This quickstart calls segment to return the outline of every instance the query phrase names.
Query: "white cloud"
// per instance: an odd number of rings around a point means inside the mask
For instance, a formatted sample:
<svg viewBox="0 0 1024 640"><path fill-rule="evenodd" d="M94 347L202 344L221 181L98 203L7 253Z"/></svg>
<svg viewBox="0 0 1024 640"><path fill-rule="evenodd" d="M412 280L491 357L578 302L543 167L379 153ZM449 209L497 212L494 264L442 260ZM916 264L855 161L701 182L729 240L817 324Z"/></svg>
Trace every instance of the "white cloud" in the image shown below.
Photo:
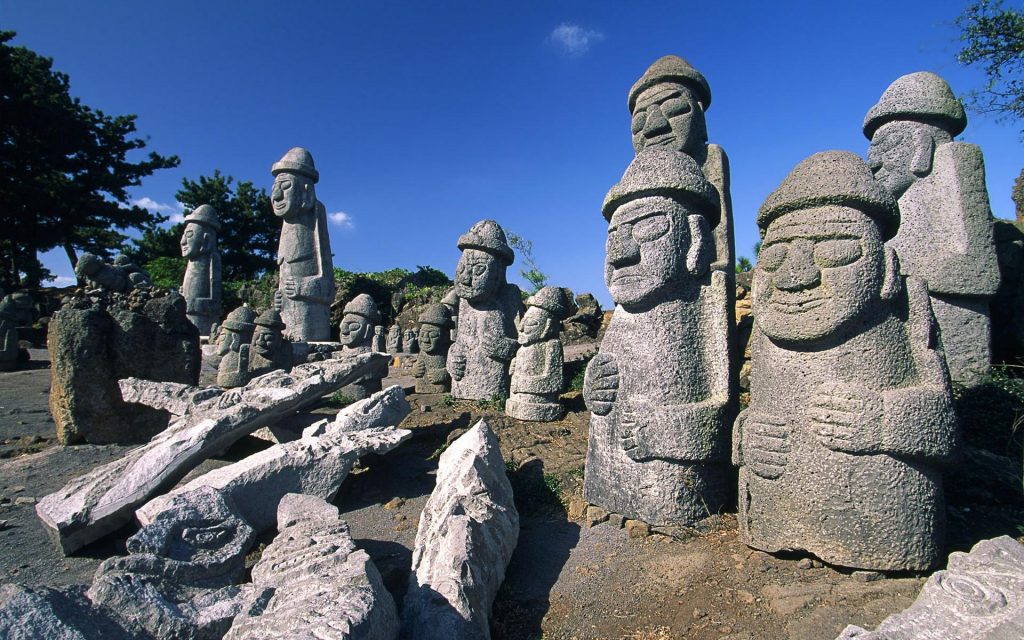
<svg viewBox="0 0 1024 640"><path fill-rule="evenodd" d="M183 211L183 205L177 201L173 205L158 202L148 197L143 197L132 201L132 205L139 206L152 212L164 214L171 213L179 213Z"/></svg>
<svg viewBox="0 0 1024 640"><path fill-rule="evenodd" d="M169 222L172 224L176 224L184 221L185 217L183 213L172 213L169 218Z"/></svg>
<svg viewBox="0 0 1024 640"><path fill-rule="evenodd" d="M339 211L337 212L329 213L328 216L329 220L334 224L344 229L354 229L354 222L352 216L344 212Z"/></svg>
<svg viewBox="0 0 1024 640"><path fill-rule="evenodd" d="M604 34L597 30L585 28L575 24L563 23L556 27L547 38L566 54L572 56L580 56L589 51L591 45L604 39Z"/></svg>
<svg viewBox="0 0 1024 640"><path fill-rule="evenodd" d="M63 287L77 285L77 278L70 276L56 276L48 281L52 286L57 287Z"/></svg>

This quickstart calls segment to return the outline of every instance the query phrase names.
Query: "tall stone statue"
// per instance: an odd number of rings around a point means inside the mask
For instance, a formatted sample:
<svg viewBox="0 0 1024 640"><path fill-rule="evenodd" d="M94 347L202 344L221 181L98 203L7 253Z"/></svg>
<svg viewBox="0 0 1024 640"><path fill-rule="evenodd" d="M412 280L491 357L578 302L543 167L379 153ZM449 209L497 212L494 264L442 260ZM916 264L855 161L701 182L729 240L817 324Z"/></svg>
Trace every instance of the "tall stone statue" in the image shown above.
<svg viewBox="0 0 1024 640"><path fill-rule="evenodd" d="M339 329L339 338L342 345L341 356L347 356L373 351L372 341L375 324L382 320L378 308L372 297L365 293L358 295L345 305ZM354 400L361 400L382 390L382 379L387 376L388 368L385 361L384 366L375 369L342 389L341 393Z"/></svg>
<svg viewBox="0 0 1024 640"><path fill-rule="evenodd" d="M182 254L188 261L180 293L186 299L188 319L198 328L201 335L209 336L212 325L220 321L222 310L221 260L217 245L217 235L221 226L217 213L210 205L205 204L198 207L184 218L185 225L180 242Z"/></svg>
<svg viewBox="0 0 1024 640"><path fill-rule="evenodd" d="M271 169L275 179L271 196L274 213L283 220L277 260L279 268L279 288L275 294L275 307L281 314L290 337L297 341L328 341L330 337L330 306L335 294L332 259L324 205L316 199L315 186L319 179L311 154L301 147L295 147L287 152Z"/></svg>
<svg viewBox="0 0 1024 640"><path fill-rule="evenodd" d="M420 325L418 336L420 354L413 369L413 374L416 379L415 388L416 393L446 393L450 388L451 379L446 367L447 354L451 343L450 334L453 324L447 307L443 304L432 304L427 307L418 318Z"/></svg>
<svg viewBox="0 0 1024 640"><path fill-rule="evenodd" d="M898 253L902 272L926 280L952 380L968 385L979 383L989 371L991 336L989 302L998 288L1000 276L993 236L993 221L985 183L984 162L980 148L972 144L952 141L967 125L963 108L944 79L928 71L906 75L893 82L865 118L863 130L870 142L868 161L876 179L899 201L900 221L898 232L888 243Z"/></svg>
<svg viewBox="0 0 1024 640"><path fill-rule="evenodd" d="M376 325L374 328L374 334L372 338L372 343L371 350L375 352L386 352L386 348L385 327L382 325Z"/></svg>
<svg viewBox="0 0 1024 640"><path fill-rule="evenodd" d="M511 394L505 405L505 411L509 416L526 421L549 421L560 420L566 412L559 402L558 398L563 389L564 377L563 373L564 357L562 344L559 336L562 321L573 313L574 304L563 288L548 286L541 289L526 301L526 311L519 324L518 341L520 346L510 366L511 378Z"/></svg>
<svg viewBox="0 0 1024 640"><path fill-rule="evenodd" d="M721 211L717 190L707 180L692 157L661 145L642 149L607 196L601 212L609 223L604 277L616 307L597 355L590 362L585 373L584 400L592 413L584 487L584 499L610 511L655 525L692 523L722 509L728 493L728 428L735 414L736 388L731 375L728 338L732 319L726 273L710 269L716 251L714 233Z"/></svg>
<svg viewBox="0 0 1024 640"><path fill-rule="evenodd" d="M388 354L399 354L402 350L402 334L401 327L397 324L391 326L386 337L386 349Z"/></svg>
<svg viewBox="0 0 1024 640"><path fill-rule="evenodd" d="M523 305L519 287L506 282L506 269L514 260L514 253L508 245L503 229L493 220L483 220L473 225L457 242L462 254L456 268L455 280L458 303L456 316L459 320L457 339L448 352L447 368L452 378L452 396L462 399L487 399L495 396L507 397L509 392L509 364L518 346L516 324L523 313Z"/></svg>
<svg viewBox="0 0 1024 640"><path fill-rule="evenodd" d="M250 308L244 305L232 311L221 325L218 336L218 355L220 359L218 366L217 385L224 388L243 387L249 380L250 345L255 329L256 313Z"/></svg>
<svg viewBox="0 0 1024 640"><path fill-rule="evenodd" d="M926 570L942 555L945 510L940 467L954 454L957 432L948 376L926 288L920 278L900 276L897 254L887 243L900 225L898 206L860 158L850 152L834 151L815 154L801 162L763 204L757 216L764 241L754 273L751 398L749 407L735 420L732 462L739 466L739 518L741 537L749 546L766 551L805 550L832 564L876 570Z"/></svg>
<svg viewBox="0 0 1024 640"><path fill-rule="evenodd" d="M293 355L291 346L283 335L283 331L286 327L277 311L273 309L269 309L260 314L255 320L255 328L251 341L248 366L249 379L277 370L291 371Z"/></svg>

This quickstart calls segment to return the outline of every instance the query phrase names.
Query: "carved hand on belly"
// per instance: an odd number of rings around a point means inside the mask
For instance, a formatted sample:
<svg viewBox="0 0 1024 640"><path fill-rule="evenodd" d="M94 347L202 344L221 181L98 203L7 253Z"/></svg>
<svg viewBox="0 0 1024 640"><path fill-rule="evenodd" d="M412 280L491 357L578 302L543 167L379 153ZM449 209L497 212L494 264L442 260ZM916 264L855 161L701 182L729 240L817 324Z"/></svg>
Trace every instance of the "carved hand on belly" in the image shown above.
<svg viewBox="0 0 1024 640"><path fill-rule="evenodd" d="M588 364L585 374L583 395L587 408L593 413L600 416L604 416L611 412L617 399L617 393L619 386L619 372L616 360L613 355L598 353Z"/></svg>
<svg viewBox="0 0 1024 640"><path fill-rule="evenodd" d="M459 353L450 354L447 363L449 372L454 380L459 381L464 377L466 368L466 355Z"/></svg>
<svg viewBox="0 0 1024 640"><path fill-rule="evenodd" d="M791 428L784 419L762 413L746 410L738 419L742 421L742 463L755 474L766 479L777 479L784 473L790 451L789 437Z"/></svg>
<svg viewBox="0 0 1024 640"><path fill-rule="evenodd" d="M630 403L624 403L621 410L619 422L621 443L627 456L636 461L641 461L652 458L651 436L648 432L650 412L642 404Z"/></svg>
<svg viewBox="0 0 1024 640"><path fill-rule="evenodd" d="M880 451L883 402L880 394L859 385L845 384L828 384L823 386L813 398L808 414L814 431L822 445L831 450L853 454L876 453Z"/></svg>

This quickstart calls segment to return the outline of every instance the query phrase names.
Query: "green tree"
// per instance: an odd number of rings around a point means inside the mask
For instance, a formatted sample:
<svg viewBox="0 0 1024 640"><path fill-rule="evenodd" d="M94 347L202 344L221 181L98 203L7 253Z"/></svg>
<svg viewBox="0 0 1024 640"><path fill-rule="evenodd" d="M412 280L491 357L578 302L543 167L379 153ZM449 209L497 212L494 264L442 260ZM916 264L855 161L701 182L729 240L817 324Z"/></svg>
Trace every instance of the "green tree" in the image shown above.
<svg viewBox="0 0 1024 640"><path fill-rule="evenodd" d="M996 114L999 120L1024 119L1024 14L1016 10L1004 8L1002 0L979 0L968 5L957 19L956 24L960 31L961 50L957 53L957 61L965 65L981 65L987 77L987 84L981 89L968 92L965 97L966 104L976 112ZM1024 127L1020 132L1024 138Z"/></svg>
<svg viewBox="0 0 1024 640"><path fill-rule="evenodd" d="M750 260L745 256L739 256L736 263L735 270L737 274L747 272L752 270L753 266Z"/></svg>
<svg viewBox="0 0 1024 640"><path fill-rule="evenodd" d="M145 141L134 136L136 115L110 116L89 107L70 95L70 77L52 69L52 60L25 48L8 45L16 33L0 30L0 202L4 203L0 216L4 236L0 241L0 282L6 288L37 285L48 275L37 254L60 246L74 265L79 251L88 251L107 258L128 239L123 231L151 229L165 218L128 203L127 189L159 169L177 166L179 158L151 153L138 163L128 160L129 153L145 148Z"/></svg>
<svg viewBox="0 0 1024 640"><path fill-rule="evenodd" d="M1018 224L1024 223L1024 168L1015 180L1012 189L1011 196L1015 206L1016 220Z"/></svg>
<svg viewBox="0 0 1024 640"><path fill-rule="evenodd" d="M533 246L532 242L517 234L508 231L507 236L510 247L519 253L523 266L520 270L520 274L530 285L530 294L537 292L547 284L548 276L539 269L533 254Z"/></svg>

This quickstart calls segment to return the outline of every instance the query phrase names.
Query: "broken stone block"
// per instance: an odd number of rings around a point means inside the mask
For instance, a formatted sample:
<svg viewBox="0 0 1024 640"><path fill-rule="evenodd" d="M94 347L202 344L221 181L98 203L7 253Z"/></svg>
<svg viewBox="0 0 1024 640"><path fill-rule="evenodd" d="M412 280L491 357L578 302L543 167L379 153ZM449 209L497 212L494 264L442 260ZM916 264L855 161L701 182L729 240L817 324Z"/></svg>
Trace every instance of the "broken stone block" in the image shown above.
<svg viewBox="0 0 1024 640"><path fill-rule="evenodd" d="M489 638L489 617L491 605L504 577L505 570L515 548L519 531L519 519L497 439L488 424L482 420L452 444L440 457L436 486L421 515L412 560L413 569L402 615L403 632L419 640L463 638Z"/></svg>
<svg viewBox="0 0 1024 640"><path fill-rule="evenodd" d="M280 501L277 512L278 534L252 569L253 596L249 607L237 615L225 640L275 640L279 638L333 638L359 640L391 640L398 635L398 621L394 600L384 586L381 576L365 551L358 549L352 540L348 526L339 516L337 508L319 498L297 494L287 494Z"/></svg>
<svg viewBox="0 0 1024 640"><path fill-rule="evenodd" d="M128 640L132 636L86 598L82 586L63 589L7 584L0 586L0 637L10 640Z"/></svg>
<svg viewBox="0 0 1024 640"><path fill-rule="evenodd" d="M603 508L593 505L587 507L585 518L585 523L588 528L604 522L609 519L609 512Z"/></svg>
<svg viewBox="0 0 1024 640"><path fill-rule="evenodd" d="M171 382L160 382L131 377L123 379L118 382L122 397L125 403L143 404L152 408L166 411L175 417L179 417L187 413L198 404L221 394L223 390L216 388L206 388Z"/></svg>
<svg viewBox="0 0 1024 640"><path fill-rule="evenodd" d="M238 462L213 470L162 496L157 497L136 511L136 517L143 526L152 521L171 504L207 487L214 487L233 499L245 519L259 532L268 529L274 524L279 501L286 493L301 493L332 500L355 462L369 453L385 454L412 436L411 431L394 428L411 410L400 387L394 386L343 409L333 422L322 421L307 428L300 439L274 446L249 456ZM379 354L371 354L376 358L387 358Z"/></svg>
<svg viewBox="0 0 1024 640"><path fill-rule="evenodd" d="M261 427L266 426L336 390L373 367L386 355L364 354L350 359L328 361L298 366L290 373L276 371L256 378L243 388L231 390L199 404L195 412L181 416L147 444L130 451L121 459L97 468L65 485L62 489L43 498L36 508L38 516L53 534L64 553L70 553L127 523L133 511L153 496L172 486L193 468L211 455L224 450L240 438Z"/></svg>
<svg viewBox="0 0 1024 640"><path fill-rule="evenodd" d="M935 572L925 584L916 601L906 610L888 617L872 632L851 624L836 640L899 640L915 638L955 638L959 640L1012 639L1024 637L1024 546L1007 535L975 544L969 553L955 552L950 555L947 569Z"/></svg>

